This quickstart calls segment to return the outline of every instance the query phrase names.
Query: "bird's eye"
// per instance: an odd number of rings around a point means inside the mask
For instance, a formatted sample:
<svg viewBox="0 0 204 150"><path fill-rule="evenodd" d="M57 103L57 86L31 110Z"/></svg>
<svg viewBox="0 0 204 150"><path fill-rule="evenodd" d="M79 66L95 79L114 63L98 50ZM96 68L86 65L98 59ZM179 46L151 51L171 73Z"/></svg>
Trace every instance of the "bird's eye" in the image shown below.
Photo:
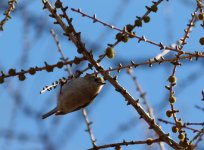
<svg viewBox="0 0 204 150"><path fill-rule="evenodd" d="M98 81L100 80L97 78L95 78L96 83Z"/></svg>

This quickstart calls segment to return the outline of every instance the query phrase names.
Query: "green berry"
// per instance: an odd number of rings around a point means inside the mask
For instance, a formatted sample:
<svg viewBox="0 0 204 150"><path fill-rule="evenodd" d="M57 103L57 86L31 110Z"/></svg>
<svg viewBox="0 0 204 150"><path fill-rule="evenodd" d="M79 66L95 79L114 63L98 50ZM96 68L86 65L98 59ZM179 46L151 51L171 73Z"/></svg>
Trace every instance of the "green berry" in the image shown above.
<svg viewBox="0 0 204 150"><path fill-rule="evenodd" d="M166 112L166 116L170 118L171 116L172 118L172 111L168 110Z"/></svg>
<svg viewBox="0 0 204 150"><path fill-rule="evenodd" d="M152 13L153 12L157 12L158 9L156 5L153 5L151 8Z"/></svg>
<svg viewBox="0 0 204 150"><path fill-rule="evenodd" d="M176 82L176 76L170 76L168 79L169 82L173 84L177 83Z"/></svg>
<svg viewBox="0 0 204 150"><path fill-rule="evenodd" d="M36 71L35 68L30 68L29 71L30 74L33 75L37 72Z"/></svg>
<svg viewBox="0 0 204 150"><path fill-rule="evenodd" d="M111 59L114 58L114 54L115 56L114 51L113 47L107 47L106 50L106 56Z"/></svg>
<svg viewBox="0 0 204 150"><path fill-rule="evenodd" d="M128 42L128 38L129 40L128 36L123 36L122 42L123 40L124 43Z"/></svg>
<svg viewBox="0 0 204 150"><path fill-rule="evenodd" d="M46 71L49 72L53 72L53 67L49 65L46 66Z"/></svg>
<svg viewBox="0 0 204 150"><path fill-rule="evenodd" d="M0 84L4 83L4 78L2 77L0 77Z"/></svg>
<svg viewBox="0 0 204 150"><path fill-rule="evenodd" d="M185 138L185 134L184 133L180 133L178 136L178 137L180 140L184 140Z"/></svg>
<svg viewBox="0 0 204 150"><path fill-rule="evenodd" d="M172 127L172 132L177 133L179 130L180 129L175 126Z"/></svg>
<svg viewBox="0 0 204 150"><path fill-rule="evenodd" d="M176 97L174 96L170 96L169 101L171 103L175 103L176 101Z"/></svg>
<svg viewBox="0 0 204 150"><path fill-rule="evenodd" d="M59 68L62 68L63 66L63 62L61 61L60 60L57 64L58 69Z"/></svg>
<svg viewBox="0 0 204 150"><path fill-rule="evenodd" d="M199 20L204 20L204 14L199 14L198 16Z"/></svg>
<svg viewBox="0 0 204 150"><path fill-rule="evenodd" d="M126 25L126 28L128 32L131 32L133 30L134 26L130 24Z"/></svg>
<svg viewBox="0 0 204 150"><path fill-rule="evenodd" d="M135 26L141 27L142 25L142 21L140 19L136 19L138 20L135 20Z"/></svg>
<svg viewBox="0 0 204 150"><path fill-rule="evenodd" d="M144 22L147 23L150 21L150 17L148 16L144 16L146 17L143 17Z"/></svg>
<svg viewBox="0 0 204 150"><path fill-rule="evenodd" d="M16 70L14 69L10 69L8 73L10 76L14 76L16 74Z"/></svg>
<svg viewBox="0 0 204 150"><path fill-rule="evenodd" d="M20 81L26 80L24 79L26 78L25 75L23 73L20 73L19 76L18 76Z"/></svg>
<svg viewBox="0 0 204 150"><path fill-rule="evenodd" d="M117 35L116 33L116 38L119 42L120 41L123 39L123 34L122 33L118 33Z"/></svg>

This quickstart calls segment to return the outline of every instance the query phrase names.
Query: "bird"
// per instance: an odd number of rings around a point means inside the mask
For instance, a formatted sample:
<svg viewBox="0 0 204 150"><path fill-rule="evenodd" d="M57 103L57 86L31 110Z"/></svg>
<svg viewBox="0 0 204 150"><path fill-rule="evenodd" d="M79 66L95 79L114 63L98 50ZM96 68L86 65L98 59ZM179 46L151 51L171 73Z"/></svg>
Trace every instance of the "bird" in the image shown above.
<svg viewBox="0 0 204 150"><path fill-rule="evenodd" d="M69 80L69 81L62 86L61 91L58 96L57 105L55 108L48 112L43 115L42 114L42 119L44 119L52 115L64 115L68 113L73 112L85 107L91 103L99 93L104 85L105 83L102 77L98 77L94 75L88 75L90 76L81 77L77 77L79 78Z"/></svg>

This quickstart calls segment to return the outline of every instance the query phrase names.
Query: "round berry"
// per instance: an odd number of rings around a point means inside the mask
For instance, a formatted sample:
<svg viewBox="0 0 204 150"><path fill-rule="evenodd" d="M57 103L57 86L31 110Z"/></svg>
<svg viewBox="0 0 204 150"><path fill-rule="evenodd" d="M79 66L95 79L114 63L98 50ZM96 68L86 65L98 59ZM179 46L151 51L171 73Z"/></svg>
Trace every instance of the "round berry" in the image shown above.
<svg viewBox="0 0 204 150"><path fill-rule="evenodd" d="M175 126L172 127L172 132L177 133L179 130L180 129Z"/></svg>
<svg viewBox="0 0 204 150"><path fill-rule="evenodd" d="M152 13L153 12L157 12L158 9L156 5L153 5L151 8Z"/></svg>
<svg viewBox="0 0 204 150"><path fill-rule="evenodd" d="M14 69L10 69L8 73L10 76L14 76L16 74L16 70Z"/></svg>
<svg viewBox="0 0 204 150"><path fill-rule="evenodd" d="M147 145L151 145L153 143L153 139L152 138L148 138L146 141Z"/></svg>
<svg viewBox="0 0 204 150"><path fill-rule="evenodd" d="M80 59L77 57L74 58L74 63L77 64L81 63L80 62Z"/></svg>
<svg viewBox="0 0 204 150"><path fill-rule="evenodd" d="M147 23L150 21L150 17L148 16L144 16L146 17L143 17L144 22Z"/></svg>
<svg viewBox="0 0 204 150"><path fill-rule="evenodd" d="M180 140L184 140L185 138L185 134L183 133L179 133L178 137Z"/></svg>
<svg viewBox="0 0 204 150"><path fill-rule="evenodd" d="M123 40L124 43L128 42L128 38L129 40L128 36L123 36L122 42Z"/></svg>
<svg viewBox="0 0 204 150"><path fill-rule="evenodd" d="M114 54L115 56L114 51L113 47L107 47L106 50L106 56L111 59L114 58Z"/></svg>
<svg viewBox="0 0 204 150"><path fill-rule="evenodd" d="M25 76L23 73L20 73L18 77L20 81L24 81L26 77Z"/></svg>
<svg viewBox="0 0 204 150"><path fill-rule="evenodd" d="M201 37L199 41L201 45L204 45L204 37Z"/></svg>
<svg viewBox="0 0 204 150"><path fill-rule="evenodd" d="M59 68L62 68L63 66L63 62L61 61L60 60L57 64L58 69Z"/></svg>
<svg viewBox="0 0 204 150"><path fill-rule="evenodd" d="M123 34L121 33L117 33L116 35L116 39L119 41L121 41L123 38Z"/></svg>
<svg viewBox="0 0 204 150"><path fill-rule="evenodd" d="M55 7L57 8L61 8L62 6L62 2L59 0L57 0L55 3Z"/></svg>
<svg viewBox="0 0 204 150"><path fill-rule="evenodd" d="M133 25L129 24L125 26L127 27L126 28L128 32L131 32L133 29L134 28Z"/></svg>
<svg viewBox="0 0 204 150"><path fill-rule="evenodd" d="M37 72L36 71L35 68L30 68L29 71L30 74L33 75Z"/></svg>
<svg viewBox="0 0 204 150"><path fill-rule="evenodd" d="M170 76L168 79L169 82L173 84L177 83L176 82L176 76Z"/></svg>
<svg viewBox="0 0 204 150"><path fill-rule="evenodd" d="M166 112L166 116L170 118L171 116L172 118L172 111L168 110Z"/></svg>
<svg viewBox="0 0 204 150"><path fill-rule="evenodd" d="M142 21L140 19L136 19L138 20L135 20L135 26L141 27L142 25Z"/></svg>
<svg viewBox="0 0 204 150"><path fill-rule="evenodd" d="M176 97L174 96L170 96L169 101L171 103L175 103L176 101Z"/></svg>
<svg viewBox="0 0 204 150"><path fill-rule="evenodd" d="M198 16L199 20L204 20L204 14L199 14Z"/></svg>
<svg viewBox="0 0 204 150"><path fill-rule="evenodd" d="M0 84L3 83L4 83L4 78L2 77L0 77Z"/></svg>
<svg viewBox="0 0 204 150"><path fill-rule="evenodd" d="M53 67L49 65L46 66L46 71L49 72L53 72Z"/></svg>

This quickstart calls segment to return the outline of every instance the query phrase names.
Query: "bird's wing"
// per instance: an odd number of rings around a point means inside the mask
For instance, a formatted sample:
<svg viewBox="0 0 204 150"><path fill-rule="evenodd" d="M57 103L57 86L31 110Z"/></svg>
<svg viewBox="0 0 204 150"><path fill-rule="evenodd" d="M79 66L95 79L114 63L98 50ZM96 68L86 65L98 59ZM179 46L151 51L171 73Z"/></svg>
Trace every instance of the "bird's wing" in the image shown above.
<svg viewBox="0 0 204 150"><path fill-rule="evenodd" d="M89 105L95 98L98 94L97 92L97 94L93 96L92 100L78 107L72 111L69 112L73 112L85 107Z"/></svg>

